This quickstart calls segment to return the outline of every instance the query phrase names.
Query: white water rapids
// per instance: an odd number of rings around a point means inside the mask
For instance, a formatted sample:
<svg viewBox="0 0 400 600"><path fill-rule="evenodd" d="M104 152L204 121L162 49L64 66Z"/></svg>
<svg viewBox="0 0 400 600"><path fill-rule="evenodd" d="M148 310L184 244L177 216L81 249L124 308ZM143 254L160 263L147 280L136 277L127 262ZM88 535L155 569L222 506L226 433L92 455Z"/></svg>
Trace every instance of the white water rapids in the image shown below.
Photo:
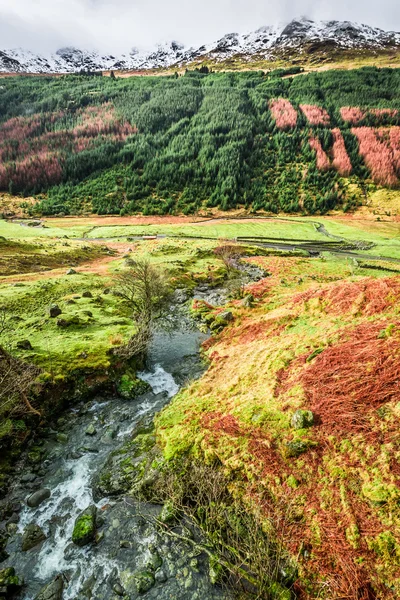
<svg viewBox="0 0 400 600"><path fill-rule="evenodd" d="M70 545L75 520L79 513L93 503L99 508L108 503L107 498L95 503L93 499L91 480L93 474L106 459L112 449L100 443L97 453L87 452L79 458L63 461L55 476L62 481L53 487L50 482L47 487L51 487L51 498L36 509L25 507L20 516L19 531L22 532L27 525L33 522L42 527L48 537L37 556L33 576L44 582L50 581L57 573L69 571L75 573L63 596L63 600L74 600L84 581L96 572L102 571L102 580L99 586L118 564L107 558L86 548L73 547L65 558L65 549ZM179 387L170 373L169 374L158 363L152 372L139 373L139 377L150 385L155 394L166 393L170 399L179 391ZM154 403L147 399L136 405L132 405L132 417L117 434L118 443L128 436L140 418L154 410ZM100 431L112 425L112 411L110 421L102 424L97 415L100 409L110 404L109 402L93 403L88 410L92 415L97 427ZM148 540L138 540L138 546L143 545L143 554ZM25 600L32 600L33 596L27 596ZM96 591L96 583L92 589Z"/></svg>

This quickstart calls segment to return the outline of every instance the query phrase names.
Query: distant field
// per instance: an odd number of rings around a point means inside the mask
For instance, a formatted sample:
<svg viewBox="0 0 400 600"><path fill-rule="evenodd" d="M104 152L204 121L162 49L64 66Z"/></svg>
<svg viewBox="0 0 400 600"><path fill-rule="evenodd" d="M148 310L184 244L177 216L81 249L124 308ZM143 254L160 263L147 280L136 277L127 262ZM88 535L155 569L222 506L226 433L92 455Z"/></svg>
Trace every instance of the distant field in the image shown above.
<svg viewBox="0 0 400 600"><path fill-rule="evenodd" d="M384 222L374 221L370 219L355 219L339 217L308 217L229 219L213 219L194 222L190 217L125 217L120 220L116 217L86 217L80 218L46 219L41 227L30 227L26 225L0 220L0 236L17 240L29 240L35 238L56 238L85 239L89 242L102 239L106 243L112 240L123 240L127 238L145 235L160 235L165 236L221 239L234 239L238 237L264 237L279 242L302 240L320 242L327 242L331 240L327 234L352 242L361 241L375 244L372 249L359 251L366 255L400 259L400 223L392 221ZM317 230L319 223L323 225L326 233Z"/></svg>

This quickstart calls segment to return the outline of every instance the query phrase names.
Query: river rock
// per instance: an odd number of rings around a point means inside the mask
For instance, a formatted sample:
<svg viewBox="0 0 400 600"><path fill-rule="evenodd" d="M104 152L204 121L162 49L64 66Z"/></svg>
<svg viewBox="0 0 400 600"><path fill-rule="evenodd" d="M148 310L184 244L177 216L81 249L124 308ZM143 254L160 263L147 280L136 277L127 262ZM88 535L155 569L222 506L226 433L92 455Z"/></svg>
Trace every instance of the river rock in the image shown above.
<svg viewBox="0 0 400 600"><path fill-rule="evenodd" d="M0 598L11 598L13 595L22 584L22 582L18 576L17 576L13 567L10 567L0 570Z"/></svg>
<svg viewBox="0 0 400 600"><path fill-rule="evenodd" d="M42 488L37 491L29 496L26 502L29 507L34 508L38 507L41 504L51 496L51 492L50 490L46 488Z"/></svg>
<svg viewBox="0 0 400 600"><path fill-rule="evenodd" d="M67 270L66 275L73 275L77 273L75 269L71 268Z"/></svg>
<svg viewBox="0 0 400 600"><path fill-rule="evenodd" d="M86 435L92 436L96 434L97 432L97 431L93 423L90 423L85 432Z"/></svg>
<svg viewBox="0 0 400 600"><path fill-rule="evenodd" d="M64 444L66 444L68 441L68 436L64 433L58 433L56 437L57 442Z"/></svg>
<svg viewBox="0 0 400 600"><path fill-rule="evenodd" d="M36 478L37 476L33 473L27 473L23 475L22 475L20 479L21 482L24 483L28 483L33 482Z"/></svg>
<svg viewBox="0 0 400 600"><path fill-rule="evenodd" d="M93 298L93 296L91 292L89 291L85 291L82 293L82 297L85 298Z"/></svg>
<svg viewBox="0 0 400 600"><path fill-rule="evenodd" d="M55 318L62 314L62 310L60 308L57 304L52 304L50 307L49 311L49 315L51 318Z"/></svg>
<svg viewBox="0 0 400 600"><path fill-rule="evenodd" d="M35 598L35 600L62 600L63 593L64 587L64 579L62 575L57 575L50 583L43 587L39 594Z"/></svg>
<svg viewBox="0 0 400 600"><path fill-rule="evenodd" d="M22 538L22 543L21 547L24 552L29 550L33 548L39 544L46 539L46 535L43 531L38 525L31 523L25 529Z"/></svg>
<svg viewBox="0 0 400 600"><path fill-rule="evenodd" d="M314 416L312 411L306 410L302 410L298 409L293 415L291 421L291 426L296 430L308 428L313 426L314 422Z"/></svg>
<svg viewBox="0 0 400 600"><path fill-rule="evenodd" d="M74 529L72 535L72 539L73 543L79 546L84 546L94 541L96 533L96 519L97 509L95 505L91 505L79 515L75 521Z"/></svg>
<svg viewBox="0 0 400 600"><path fill-rule="evenodd" d="M123 596L125 595L125 591L123 587L118 583L118 582L114 584L112 590L119 596Z"/></svg>
<svg viewBox="0 0 400 600"><path fill-rule="evenodd" d="M134 581L137 593L143 594L150 590L155 584L155 579L153 574L149 571L140 571L134 575Z"/></svg>

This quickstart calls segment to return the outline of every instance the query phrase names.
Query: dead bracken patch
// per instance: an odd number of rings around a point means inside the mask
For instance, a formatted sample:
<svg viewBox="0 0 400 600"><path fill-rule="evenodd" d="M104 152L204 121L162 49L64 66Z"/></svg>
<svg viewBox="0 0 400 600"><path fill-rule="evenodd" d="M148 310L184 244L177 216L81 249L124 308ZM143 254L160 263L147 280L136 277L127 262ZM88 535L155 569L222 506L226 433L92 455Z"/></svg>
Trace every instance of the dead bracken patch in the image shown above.
<svg viewBox="0 0 400 600"><path fill-rule="evenodd" d="M300 378L304 386L311 410L319 415L325 431L365 431L368 427L371 409L377 409L400 394L400 328L397 322L387 340L379 335L388 322L362 324L348 333L349 339L326 349L305 369Z"/></svg>
<svg viewBox="0 0 400 600"><path fill-rule="evenodd" d="M371 316L381 313L393 306L400 300L400 280L395 278L371 279L373 278L355 282L344 282L336 283L322 289L311 289L294 296L293 303L295 304L308 302L313 299L318 299L323 307L325 312L338 315L350 312L355 312L360 315Z"/></svg>

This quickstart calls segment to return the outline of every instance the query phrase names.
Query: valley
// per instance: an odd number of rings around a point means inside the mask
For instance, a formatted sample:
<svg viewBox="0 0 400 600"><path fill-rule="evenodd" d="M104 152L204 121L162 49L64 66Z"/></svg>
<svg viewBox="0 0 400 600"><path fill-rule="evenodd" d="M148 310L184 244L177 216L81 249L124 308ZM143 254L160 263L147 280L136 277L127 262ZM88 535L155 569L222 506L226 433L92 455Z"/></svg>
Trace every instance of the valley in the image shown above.
<svg viewBox="0 0 400 600"><path fill-rule="evenodd" d="M91 217L47 218L39 222L0 220L1 250L0 270L1 344L19 360L38 369L29 402L40 418L14 398L15 405L3 404L0 430L2 486L6 495L1 505L7 533L3 541L3 570L12 565L17 578L29 574L23 598L39 597L44 585L61 590L62 598L85 598L88 589L94 598L113 598L113 589L121 589L131 597L159 597L188 588L193 596L206 588L209 598L230 598L255 582L260 594L274 598L338 597L346 591L350 597L378 593L378 598L395 598L399 579L396 538L399 525L397 490L397 356L399 349L397 330L400 225L393 216L380 223L370 216L245 218L227 214L215 219L184 217ZM136 325L126 299L119 293L119 276L130 271L132 261L145 259L165 272L173 291L168 314L157 319L146 362L121 360L120 350L133 337ZM93 501L101 513L95 540L82 552L69 542L75 519ZM47 539L25 554L20 548L23 531L31 521L42 528ZM50 487L52 498L37 509L23 508L26 494ZM171 500L180 519L161 525L160 509L169 510ZM112 524L117 522L132 527L140 546ZM89 557L92 567L85 578L80 574L81 564ZM125 563L139 551L136 571ZM76 486L76 501L69 496L66 481ZM20 481L20 474L33 473L28 486ZM151 390L136 390L137 382L149 382ZM109 474L106 469L112 456L120 457ZM190 491L180 486L195 472ZM59 568L45 558L55 551ZM91 478L103 478L99 493ZM179 556L189 557L187 568ZM242 531L254 531L254 540ZM234 520L221 518L228 511ZM17 519L9 511L17 507Z"/></svg>
<svg viewBox="0 0 400 600"><path fill-rule="evenodd" d="M400 34L348 21L314 21L302 17L286 24L226 35L217 41L191 47L173 41L151 48L109 53L66 46L49 54L20 49L0 51L0 597L9 600L392 600L400 597L400 360Z"/></svg>

